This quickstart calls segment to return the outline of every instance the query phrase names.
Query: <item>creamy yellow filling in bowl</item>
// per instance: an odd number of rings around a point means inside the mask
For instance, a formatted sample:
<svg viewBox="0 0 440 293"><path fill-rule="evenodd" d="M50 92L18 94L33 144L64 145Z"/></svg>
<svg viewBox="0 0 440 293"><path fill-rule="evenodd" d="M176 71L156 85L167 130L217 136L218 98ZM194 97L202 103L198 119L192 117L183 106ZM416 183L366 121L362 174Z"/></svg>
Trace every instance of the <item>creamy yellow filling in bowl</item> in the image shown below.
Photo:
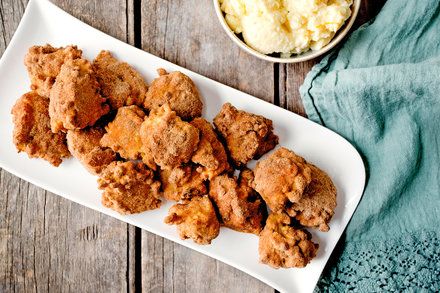
<svg viewBox="0 0 440 293"><path fill-rule="evenodd" d="M361 0L214 0L217 15L223 27L231 38L241 47L253 55L266 60L276 62L300 62L314 58L326 52L333 47L347 34L357 15Z"/></svg>

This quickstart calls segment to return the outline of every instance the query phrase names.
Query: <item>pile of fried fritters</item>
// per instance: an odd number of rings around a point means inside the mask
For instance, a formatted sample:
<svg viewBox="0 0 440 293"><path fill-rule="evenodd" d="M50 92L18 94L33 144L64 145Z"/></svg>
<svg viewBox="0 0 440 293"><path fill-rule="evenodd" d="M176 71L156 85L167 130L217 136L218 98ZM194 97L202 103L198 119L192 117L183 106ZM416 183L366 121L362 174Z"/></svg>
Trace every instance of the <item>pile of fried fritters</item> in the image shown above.
<svg viewBox="0 0 440 293"><path fill-rule="evenodd" d="M159 77L148 86L141 75L125 62L118 61L107 51L101 51L92 63L81 57L83 52L75 46L55 48L49 45L30 47L24 59L31 81L31 90L18 99L12 109L14 126L13 141L18 151L25 151L30 158L41 157L56 166L72 154L90 173L98 176L99 189L103 190L101 204L122 214L139 213L160 207L162 194L168 200L179 202L170 208L165 224L176 225L181 239L191 238L197 244L208 244L219 235L221 225L237 231L259 235L260 261L274 268L305 267L315 256L319 245L311 242L311 235L304 227L327 231L336 206L337 190L326 173L286 148L279 148L261 160L253 171L246 168L248 161L259 158L278 144L278 138L273 132L272 121L261 116L238 110L229 103L224 104L212 124L201 117L203 105L196 87L189 77L178 71L168 73L162 69L158 70ZM233 175L236 170L241 170L238 178ZM272 211L267 217L268 208Z"/></svg>

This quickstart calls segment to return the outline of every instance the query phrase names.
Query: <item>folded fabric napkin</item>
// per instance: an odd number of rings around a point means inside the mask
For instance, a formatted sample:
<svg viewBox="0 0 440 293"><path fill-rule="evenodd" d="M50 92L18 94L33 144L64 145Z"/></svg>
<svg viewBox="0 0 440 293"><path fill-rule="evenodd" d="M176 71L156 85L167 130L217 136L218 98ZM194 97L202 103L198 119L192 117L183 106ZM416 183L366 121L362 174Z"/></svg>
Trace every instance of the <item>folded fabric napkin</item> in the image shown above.
<svg viewBox="0 0 440 293"><path fill-rule="evenodd" d="M300 90L306 112L309 118L339 133L351 142L362 155L367 171L367 185L362 199L348 226L344 235L332 256L315 290L322 291L342 292L352 289L362 292L397 291L399 290L440 292L440 14L440 0L389 0L377 17L354 32L340 49L330 54L310 72Z"/></svg>

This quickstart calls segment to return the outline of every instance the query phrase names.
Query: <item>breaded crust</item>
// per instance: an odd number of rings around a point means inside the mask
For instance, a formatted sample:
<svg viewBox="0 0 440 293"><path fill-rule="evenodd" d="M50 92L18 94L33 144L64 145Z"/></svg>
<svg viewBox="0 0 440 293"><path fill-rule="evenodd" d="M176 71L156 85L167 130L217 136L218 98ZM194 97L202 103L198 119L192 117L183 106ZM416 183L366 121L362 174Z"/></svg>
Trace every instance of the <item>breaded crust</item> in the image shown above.
<svg viewBox="0 0 440 293"><path fill-rule="evenodd" d="M119 108L113 121L108 124L105 128L106 132L100 141L103 146L109 147L114 151L120 154L122 158L136 160L141 159L151 169L156 170L156 165L151 154L145 149L140 136L140 129L146 115L145 114L142 109L134 105Z"/></svg>
<svg viewBox="0 0 440 293"><path fill-rule="evenodd" d="M209 196L217 208L223 224L227 227L240 232L251 233L258 235L262 229L267 216L266 206L261 198L248 184L252 177L252 171L248 170L243 170L237 183L236 177L231 177L226 174L219 175L210 182L209 191Z"/></svg>
<svg viewBox="0 0 440 293"><path fill-rule="evenodd" d="M160 195L160 182L153 179L154 175L152 170L148 169L145 165L141 163L114 161L105 169L99 175L98 184L98 188L103 190L102 201L103 205L116 211L121 214L131 214L159 208L161 204Z"/></svg>
<svg viewBox="0 0 440 293"><path fill-rule="evenodd" d="M41 158L56 166L60 165L63 157L69 157L70 154L66 144L66 135L63 133L52 133L50 128L49 107L49 99L40 96L37 92L33 91L25 94L17 100L11 111L13 118L14 127L13 134L13 142L19 152L23 151L27 153L30 158Z"/></svg>
<svg viewBox="0 0 440 293"><path fill-rule="evenodd" d="M240 167L246 165L249 160L254 159L259 159L263 154L272 149L278 144L278 137L273 132L273 128L272 121L261 116L245 112L237 109L229 103L226 103L214 119L214 124L216 128L225 141L230 156L236 166Z"/></svg>
<svg viewBox="0 0 440 293"><path fill-rule="evenodd" d="M203 105L196 87L193 81L186 75L178 71L168 73L162 68L158 69L159 77L154 80L151 84L144 103L145 108L152 110L158 109L160 107L165 104L169 104L170 108L174 111L184 120L188 121L201 116Z"/></svg>
<svg viewBox="0 0 440 293"><path fill-rule="evenodd" d="M93 62L93 66L96 73L97 80L101 87L101 93L110 105L112 110L116 110L123 106L136 105L141 106L145 99L148 87L143 78L137 71L128 64L124 62L118 61L113 57L109 51L102 50Z"/></svg>
<svg viewBox="0 0 440 293"><path fill-rule="evenodd" d="M31 80L31 89L36 91L41 96L48 98L50 94L50 90L55 82L56 78L60 71L62 66L66 61L76 59L81 57L82 51L77 48L77 46L71 46L55 48L48 44L41 46L33 46L29 48L27 53L24 58L24 63L27 68L30 80Z"/></svg>
<svg viewBox="0 0 440 293"><path fill-rule="evenodd" d="M281 268L304 267L316 256L316 252L319 246L311 241L311 234L305 230L297 229L291 226L291 221L288 215L282 211L280 212L274 212L269 215L264 228L260 235L259 246L260 262L268 265L275 269Z"/></svg>
<svg viewBox="0 0 440 293"><path fill-rule="evenodd" d="M285 148L280 148L257 163L254 173L255 177L252 186L263 198L271 210L275 211L285 209L287 205L292 202L296 202L302 198L305 189L311 181L311 170L304 159L293 152Z"/></svg>
<svg viewBox="0 0 440 293"><path fill-rule="evenodd" d="M180 117L177 116L175 112L171 110L167 103L160 108L151 112L148 118L146 118L141 127L140 133L142 141L147 152L153 156L155 163L163 169L172 169L188 162L198 147L199 139L199 130L187 122L182 121Z"/></svg>
<svg viewBox="0 0 440 293"><path fill-rule="evenodd" d="M181 204L176 204L171 207L169 211L169 215L165 218L164 223L171 225L177 225L177 231L181 239L183 240L191 238L196 243L202 245L210 244L212 240L218 236L220 231L220 225L213 206L208 196L197 196L187 200L183 200Z"/></svg>
<svg viewBox="0 0 440 293"><path fill-rule="evenodd" d="M100 141L105 132L103 128L98 126L88 128L81 130L69 130L66 135L68 147L71 153L85 168L89 172L94 175L98 174L112 162L116 159L117 155L113 150L101 146Z"/></svg>
<svg viewBox="0 0 440 293"><path fill-rule="evenodd" d="M103 115L109 113L109 105L105 104L105 101L99 93L99 87L91 63L85 59L76 59L66 61L63 65L50 92L49 114L51 118L51 128L53 132L82 129L88 126L93 126L98 119Z"/></svg>
<svg viewBox="0 0 440 293"><path fill-rule="evenodd" d="M191 163L188 163L170 170L163 169L159 171L165 198L168 200L173 200L178 201L183 199L187 199L199 195L203 195L207 193L207 189L202 176L196 169L195 165Z"/></svg>
<svg viewBox="0 0 440 293"><path fill-rule="evenodd" d="M210 180L224 171L230 169L226 152L224 147L218 139L211 124L203 118L196 118L190 123L201 131L201 138L197 150L192 156L191 161L202 166L198 170L201 174L202 178Z"/></svg>
<svg viewBox="0 0 440 293"><path fill-rule="evenodd" d="M337 195L337 190L329 176L322 170L312 164L308 164L311 170L311 182L305 190L303 197L286 208L286 212L292 217L299 221L301 225L317 229L324 232L329 231L330 228L328 224L334 214L334 210L337 205L336 199Z"/></svg>

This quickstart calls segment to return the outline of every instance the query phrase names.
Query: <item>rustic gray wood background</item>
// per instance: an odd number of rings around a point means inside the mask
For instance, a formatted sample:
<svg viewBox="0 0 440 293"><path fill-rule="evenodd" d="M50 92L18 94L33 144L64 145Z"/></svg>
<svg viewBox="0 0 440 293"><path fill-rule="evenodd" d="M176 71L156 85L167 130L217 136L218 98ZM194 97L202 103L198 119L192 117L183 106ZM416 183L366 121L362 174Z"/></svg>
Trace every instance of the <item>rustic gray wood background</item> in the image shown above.
<svg viewBox="0 0 440 293"><path fill-rule="evenodd" d="M94 211L39 188L0 169L0 292L141 292L275 292L272 288L242 272L218 261L145 231ZM269 63L258 59L242 51L228 38L217 21L211 0L113 0L109 1L93 0L51 0L57 5L72 15L110 35L153 54L218 81L305 116L298 90L308 72L320 59L304 63L287 65ZM27 5L28 0L0 0L0 57L8 45ZM364 0L355 27L367 21L377 14L385 0Z"/></svg>

